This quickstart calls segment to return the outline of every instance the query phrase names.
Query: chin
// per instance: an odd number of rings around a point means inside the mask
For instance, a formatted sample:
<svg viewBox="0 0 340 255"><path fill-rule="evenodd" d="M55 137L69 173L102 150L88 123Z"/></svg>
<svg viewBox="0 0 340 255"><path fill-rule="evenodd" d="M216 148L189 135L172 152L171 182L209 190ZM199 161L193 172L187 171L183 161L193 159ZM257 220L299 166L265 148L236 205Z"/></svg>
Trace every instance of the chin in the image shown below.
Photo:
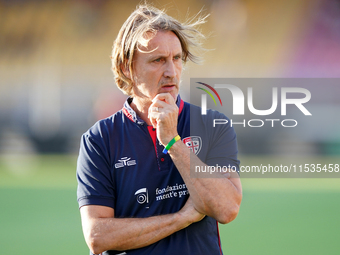
<svg viewBox="0 0 340 255"><path fill-rule="evenodd" d="M175 92L171 91L173 92L168 92L174 99L176 103L176 101L178 96L178 92Z"/></svg>
<svg viewBox="0 0 340 255"><path fill-rule="evenodd" d="M178 93L174 94L171 94L175 101L176 102L178 95Z"/></svg>
<svg viewBox="0 0 340 255"><path fill-rule="evenodd" d="M176 102L179 93L177 92L179 91L174 92L176 91L171 91L167 92L160 92L157 94L164 93L169 93L174 99Z"/></svg>

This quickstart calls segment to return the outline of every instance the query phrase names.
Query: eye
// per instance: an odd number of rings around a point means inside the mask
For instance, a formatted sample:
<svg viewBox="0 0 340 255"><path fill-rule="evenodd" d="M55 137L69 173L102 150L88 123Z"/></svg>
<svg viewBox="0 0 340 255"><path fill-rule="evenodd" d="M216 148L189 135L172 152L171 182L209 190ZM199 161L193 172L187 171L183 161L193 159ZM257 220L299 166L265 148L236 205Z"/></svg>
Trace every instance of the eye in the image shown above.
<svg viewBox="0 0 340 255"><path fill-rule="evenodd" d="M178 55L173 58L176 60L177 60L181 59L181 56Z"/></svg>
<svg viewBox="0 0 340 255"><path fill-rule="evenodd" d="M161 62L162 58L158 58L153 61L154 62Z"/></svg>

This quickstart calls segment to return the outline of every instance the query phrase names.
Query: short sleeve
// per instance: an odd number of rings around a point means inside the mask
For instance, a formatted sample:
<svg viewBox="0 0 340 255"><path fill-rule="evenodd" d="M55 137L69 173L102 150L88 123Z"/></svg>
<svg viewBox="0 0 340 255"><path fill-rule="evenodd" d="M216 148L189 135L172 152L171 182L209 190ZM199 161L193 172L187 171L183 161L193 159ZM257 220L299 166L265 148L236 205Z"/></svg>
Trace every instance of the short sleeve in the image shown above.
<svg viewBox="0 0 340 255"><path fill-rule="evenodd" d="M100 132L94 133L89 131L83 135L81 139L79 155L77 163L77 182L78 180L77 196L79 208L85 205L100 205L114 208L115 202L115 190L112 172L110 165L109 154L108 150L105 145L105 140L103 136Z"/></svg>
<svg viewBox="0 0 340 255"><path fill-rule="evenodd" d="M224 166L235 170L239 173L239 166L240 162L237 157L238 152L237 139L236 134L233 127L229 124L230 122L228 118L224 115L220 113L215 112L214 119L224 119L228 120L228 124L222 125L218 125L214 128L209 128L210 136L210 142L208 151L205 162L208 165L214 166L218 165L222 167Z"/></svg>

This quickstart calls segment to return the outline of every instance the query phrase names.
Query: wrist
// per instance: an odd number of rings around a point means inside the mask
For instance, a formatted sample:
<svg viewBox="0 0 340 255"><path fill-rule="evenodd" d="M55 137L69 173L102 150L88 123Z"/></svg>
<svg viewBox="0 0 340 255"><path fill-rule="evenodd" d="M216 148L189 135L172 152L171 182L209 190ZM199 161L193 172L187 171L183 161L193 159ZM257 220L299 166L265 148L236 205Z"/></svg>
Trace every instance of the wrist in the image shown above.
<svg viewBox="0 0 340 255"><path fill-rule="evenodd" d="M177 223L178 222L181 228L185 228L194 223L194 220L191 219L192 215L188 210L184 210L183 208L175 214L178 219Z"/></svg>
<svg viewBox="0 0 340 255"><path fill-rule="evenodd" d="M168 133L166 137L163 138L161 142L165 148L168 144L169 144L171 140L177 136L179 134L176 132L172 134L170 133Z"/></svg>
<svg viewBox="0 0 340 255"><path fill-rule="evenodd" d="M166 144L164 149L163 152L165 154L167 154L170 149L179 141L181 141L181 137L178 135L175 136Z"/></svg>
<svg viewBox="0 0 340 255"><path fill-rule="evenodd" d="M169 156L170 155L180 151L182 154L182 149L180 148L183 144L186 147L182 141L183 140L180 140L174 144L168 151Z"/></svg>

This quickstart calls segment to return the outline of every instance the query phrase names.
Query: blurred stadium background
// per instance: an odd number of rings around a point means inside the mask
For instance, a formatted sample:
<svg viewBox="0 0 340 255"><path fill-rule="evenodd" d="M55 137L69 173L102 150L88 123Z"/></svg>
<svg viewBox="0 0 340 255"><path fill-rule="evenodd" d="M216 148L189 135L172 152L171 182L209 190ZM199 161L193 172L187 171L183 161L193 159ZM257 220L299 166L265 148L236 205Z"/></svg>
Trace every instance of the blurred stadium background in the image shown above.
<svg viewBox="0 0 340 255"><path fill-rule="evenodd" d="M75 167L80 137L95 121L108 116L121 108L125 97L115 86L110 67L110 55L113 41L121 25L140 1L90 0L0 0L0 248L2 254L89 254L82 236L80 219L76 201ZM165 7L169 14L180 20L192 16L203 8L205 13L211 13L207 24L202 26L203 32L210 35L204 46L213 50L206 53L204 65L187 64L183 75L181 93L183 98L189 100L190 77L273 78L340 78L340 1L336 0L174 0L148 1L161 8ZM222 242L225 254L339 254L339 242L340 182L336 179L243 179L244 197L239 217L233 222L221 227ZM326 163L340 163L340 128L336 128L326 136L317 136L295 142L294 148L286 145L285 138L274 141L281 149L273 151L273 144L265 133L258 133L255 139L250 133L240 136L240 159L243 164L249 165L260 160L276 163L274 158L297 156L307 160L314 158ZM340 111L340 100L336 98L330 102L336 115ZM318 132L319 126L309 126L309 130ZM318 94L324 93L321 86Z"/></svg>

